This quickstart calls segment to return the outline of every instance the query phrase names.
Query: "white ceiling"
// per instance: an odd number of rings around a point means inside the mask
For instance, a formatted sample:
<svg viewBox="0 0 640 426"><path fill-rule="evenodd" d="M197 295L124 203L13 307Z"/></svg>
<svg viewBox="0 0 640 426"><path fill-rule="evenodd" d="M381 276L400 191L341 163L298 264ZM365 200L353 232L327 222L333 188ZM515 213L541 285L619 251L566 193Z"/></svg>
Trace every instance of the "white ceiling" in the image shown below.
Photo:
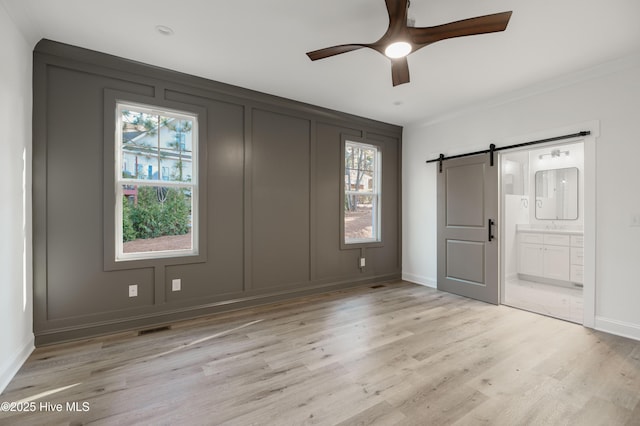
<svg viewBox="0 0 640 426"><path fill-rule="evenodd" d="M368 48L313 62L308 59L305 52L338 44L375 41L385 32L388 22L384 0L0 0L30 42L46 38L300 101L400 125L426 120L550 79L640 51L640 0L412 0L409 12L419 26L430 26L481 15L514 10L506 32L446 40L426 47L408 57L412 82L393 88L391 82L390 61ZM162 36L154 30L157 25L167 25L175 31L173 36Z"/></svg>

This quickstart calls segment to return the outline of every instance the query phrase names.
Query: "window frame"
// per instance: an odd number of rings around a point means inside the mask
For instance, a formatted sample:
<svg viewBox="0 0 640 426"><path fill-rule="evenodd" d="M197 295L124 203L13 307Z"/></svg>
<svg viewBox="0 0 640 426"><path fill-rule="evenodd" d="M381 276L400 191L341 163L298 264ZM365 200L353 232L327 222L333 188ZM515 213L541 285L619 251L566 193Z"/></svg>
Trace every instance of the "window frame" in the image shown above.
<svg viewBox="0 0 640 426"><path fill-rule="evenodd" d="M123 262L150 259L192 256L197 256L199 252L198 236L199 226L199 217L198 213L199 199L198 160L199 156L198 143L198 115L167 108L131 102L116 101L116 134L114 147L115 151L114 183L115 187L115 262ZM124 178L122 172L123 152L122 111L131 110L136 112L163 117L192 121L192 140L191 161L192 173L190 181L162 181L160 155L158 154L158 179ZM123 213L124 185L134 185L138 187L155 187L191 189L191 249L178 249L128 253L124 253L123 230ZM160 151L160 121L158 127L158 152Z"/></svg>
<svg viewBox="0 0 640 426"><path fill-rule="evenodd" d="M196 104L190 104L164 99L157 96L150 96L110 89L104 89L104 137L103 152L104 164L103 173L104 177L103 232L103 247L104 271L112 271L145 268L154 268L158 272L163 266L202 263L207 261L207 202L207 134L207 108ZM117 217L116 210L118 187L116 183L116 173L121 173L117 139L120 130L117 124L119 119L117 107L119 104L146 107L156 111L182 114L191 118L196 117L197 129L193 130L193 149L198 151L198 158L193 160L192 181L196 180L198 188L192 191L192 197L197 197L197 203L193 205L191 213L193 222L192 237L196 243L192 247L197 247L197 252L188 253L175 251L154 252L124 260L116 260L117 248L117 241L123 241L121 236L122 230L122 219ZM161 185L153 185L153 181L145 180L144 185L168 187L168 181L160 181Z"/></svg>
<svg viewBox="0 0 640 426"><path fill-rule="evenodd" d="M382 189L383 177L383 147L379 144L370 142L365 138L360 138L349 135L341 137L341 147L340 206L340 248L344 250L351 249L357 249L369 247L383 247L383 242L382 215L383 193ZM345 231L345 208L347 193L350 192L354 194L367 195L371 195L377 197L374 228L375 237L370 239L356 239L347 241ZM372 192L347 191L345 186L346 164L346 150L348 145L357 146L361 146L369 149L374 148L376 151L376 157L374 171L374 186L377 190Z"/></svg>

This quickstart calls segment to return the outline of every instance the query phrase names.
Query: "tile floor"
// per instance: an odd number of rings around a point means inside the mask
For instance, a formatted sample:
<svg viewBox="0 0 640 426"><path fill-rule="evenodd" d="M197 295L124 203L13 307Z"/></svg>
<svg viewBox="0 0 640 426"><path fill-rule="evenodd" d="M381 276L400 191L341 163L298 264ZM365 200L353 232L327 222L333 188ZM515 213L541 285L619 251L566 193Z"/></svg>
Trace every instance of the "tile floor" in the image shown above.
<svg viewBox="0 0 640 426"><path fill-rule="evenodd" d="M504 292L504 304L510 306L545 315L581 324L583 323L583 292L581 288L571 288L517 279L513 279L506 282Z"/></svg>

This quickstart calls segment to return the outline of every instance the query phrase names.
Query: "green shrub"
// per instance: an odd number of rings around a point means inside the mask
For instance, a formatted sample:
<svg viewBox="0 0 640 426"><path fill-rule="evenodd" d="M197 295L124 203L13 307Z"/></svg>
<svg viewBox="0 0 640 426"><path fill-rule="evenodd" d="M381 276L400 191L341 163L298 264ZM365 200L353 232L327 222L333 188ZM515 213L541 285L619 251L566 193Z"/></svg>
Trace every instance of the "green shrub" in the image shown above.
<svg viewBox="0 0 640 426"><path fill-rule="evenodd" d="M133 226L133 222L131 217L132 209L129 199L127 197L123 197L123 241L126 242L131 241L136 239L136 233Z"/></svg>
<svg viewBox="0 0 640 426"><path fill-rule="evenodd" d="M172 188L138 187L138 199L137 204L131 207L130 215L132 227L135 234L135 239L143 239L154 238L162 236L181 235L188 233L190 220L190 202L189 198L182 189ZM123 220L123 227L126 225Z"/></svg>
<svg viewBox="0 0 640 426"><path fill-rule="evenodd" d="M176 189L169 189L166 193L166 198L163 204L163 208L161 212L160 221L162 225L162 231L163 235L182 235L188 233L189 229L189 219L190 211L189 200L182 190Z"/></svg>

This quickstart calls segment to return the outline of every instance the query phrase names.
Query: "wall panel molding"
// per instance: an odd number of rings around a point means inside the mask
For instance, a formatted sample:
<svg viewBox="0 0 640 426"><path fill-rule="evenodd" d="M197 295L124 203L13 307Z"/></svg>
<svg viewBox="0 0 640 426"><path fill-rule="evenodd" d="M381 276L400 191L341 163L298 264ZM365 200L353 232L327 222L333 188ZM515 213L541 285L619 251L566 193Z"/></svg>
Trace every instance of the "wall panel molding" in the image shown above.
<svg viewBox="0 0 640 426"><path fill-rule="evenodd" d="M34 322L36 346L153 326L231 309L279 301L308 294L400 278L400 189L402 128L388 124L135 62L43 39L34 50ZM109 138L115 133L105 95L115 93L157 99L159 104L190 105L201 113L206 171L202 181L201 206L205 207L200 237L207 254L197 261L151 261L125 267L108 268L109 246L104 244L114 226L106 226L114 201L109 169ZM384 245L367 250L367 268L361 271L356 262L359 252L339 250L339 231L341 134L369 135L385 148L383 180L385 203L383 215ZM139 284L139 297L129 298L127 289L130 284ZM182 279L182 291L171 291L171 279Z"/></svg>

